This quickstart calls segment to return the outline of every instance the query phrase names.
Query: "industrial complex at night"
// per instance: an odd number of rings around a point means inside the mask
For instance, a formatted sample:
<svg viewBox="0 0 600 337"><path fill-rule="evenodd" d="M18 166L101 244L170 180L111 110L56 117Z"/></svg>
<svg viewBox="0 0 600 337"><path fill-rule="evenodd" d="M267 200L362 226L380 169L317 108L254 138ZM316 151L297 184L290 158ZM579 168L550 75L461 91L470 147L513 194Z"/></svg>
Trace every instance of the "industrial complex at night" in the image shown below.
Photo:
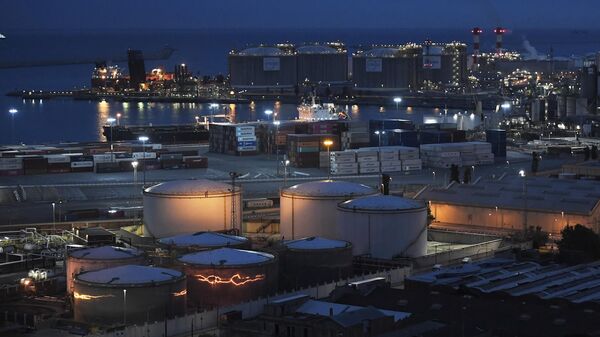
<svg viewBox="0 0 600 337"><path fill-rule="evenodd" d="M0 34L0 110L5 115L0 124L0 336L177 337L181 336L366 337L600 336L600 47L593 28L540 31L522 27L549 28L532 17L554 18L542 7L565 13L572 9L565 4L504 4L512 19L503 19L491 4L475 17L461 2L410 5L390 3L360 5L350 1L341 8L324 2L310 15L296 4L248 5L235 0L236 5L187 3L183 6L121 4L117 11L102 14L102 25L115 21L114 33L84 29L101 19L99 13L88 13L92 4L72 4L78 21L68 34L46 28L69 26L73 18L43 26L56 9L26 8L37 19L7 20L6 34ZM165 32L136 31L150 22L159 27L171 22ZM203 13L201 23L190 19L190 13ZM240 27L264 19L255 30ZM127 13L127 28L117 19ZM12 4L16 13L23 11L21 4Z"/></svg>

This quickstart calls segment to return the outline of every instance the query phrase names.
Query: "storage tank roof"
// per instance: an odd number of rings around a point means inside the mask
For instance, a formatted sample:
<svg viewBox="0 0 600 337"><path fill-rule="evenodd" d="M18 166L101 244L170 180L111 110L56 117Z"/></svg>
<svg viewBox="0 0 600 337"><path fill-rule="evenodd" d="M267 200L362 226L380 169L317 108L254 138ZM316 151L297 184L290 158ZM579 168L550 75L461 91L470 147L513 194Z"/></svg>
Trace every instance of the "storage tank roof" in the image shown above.
<svg viewBox="0 0 600 337"><path fill-rule="evenodd" d="M306 250L317 250L324 249L343 248L348 246L350 244L348 242L339 240L334 240L321 237L308 237L303 239L288 241L283 244L287 247L291 249Z"/></svg>
<svg viewBox="0 0 600 337"><path fill-rule="evenodd" d="M341 197L348 196L362 196L376 193L375 189L365 185L341 181L324 180L322 181L316 181L299 184L288 188L283 191L283 194L287 194L301 196Z"/></svg>
<svg viewBox="0 0 600 337"><path fill-rule="evenodd" d="M305 45L307 46L302 46L297 48L297 52L301 54L334 54L339 52L335 49L328 46L322 45Z"/></svg>
<svg viewBox="0 0 600 337"><path fill-rule="evenodd" d="M258 56L274 56L286 54L280 49L275 47L260 46L258 47L254 47L245 49L240 52L239 55Z"/></svg>
<svg viewBox="0 0 600 337"><path fill-rule="evenodd" d="M261 252L228 248L222 248L218 249L193 253L182 256L179 261L190 264L207 265L223 265L227 266L232 265L246 265L263 263L274 259L274 256L270 254Z"/></svg>
<svg viewBox="0 0 600 337"><path fill-rule="evenodd" d="M190 246L213 247L242 244L248 241L248 239L244 237L212 232L199 232L192 234L186 234L169 237L160 239L159 242L163 244L180 246L183 247Z"/></svg>
<svg viewBox="0 0 600 337"><path fill-rule="evenodd" d="M83 259L104 260L112 260L132 258L138 257L142 255L142 251L134 248L129 248L109 246L103 246L99 247L86 248L75 250L69 253L70 256L77 258Z"/></svg>
<svg viewBox="0 0 600 337"><path fill-rule="evenodd" d="M133 265L126 265L82 273L75 277L79 280L92 283L117 285L130 284L142 284L154 282L162 282L180 278L183 274L178 271L170 269L156 267Z"/></svg>
<svg viewBox="0 0 600 337"><path fill-rule="evenodd" d="M419 201L390 195L374 195L372 196L368 196L355 199L344 202L339 205L340 208L380 211L401 211L415 209L420 209L424 207L423 203Z"/></svg>
<svg viewBox="0 0 600 337"><path fill-rule="evenodd" d="M364 52L364 56L371 57L394 57L398 56L399 52L399 49L395 48L391 48L385 47L383 48L375 48Z"/></svg>
<svg viewBox="0 0 600 337"><path fill-rule="evenodd" d="M205 195L231 193L232 186L229 184L219 182L205 179L193 179L191 180L180 180L164 182L150 187L144 190L145 194L165 195L178 196L201 196ZM239 190L236 186L236 191Z"/></svg>

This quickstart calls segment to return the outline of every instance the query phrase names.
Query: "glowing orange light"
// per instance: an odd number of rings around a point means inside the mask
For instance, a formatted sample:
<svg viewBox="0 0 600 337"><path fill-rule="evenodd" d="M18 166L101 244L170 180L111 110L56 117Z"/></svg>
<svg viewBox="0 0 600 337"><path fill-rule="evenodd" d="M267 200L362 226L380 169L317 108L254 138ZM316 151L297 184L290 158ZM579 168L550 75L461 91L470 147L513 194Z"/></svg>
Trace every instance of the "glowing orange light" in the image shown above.
<svg viewBox="0 0 600 337"><path fill-rule="evenodd" d="M177 297L181 296L185 296L187 294L187 290L185 289L179 292L172 293L173 296Z"/></svg>
<svg viewBox="0 0 600 337"><path fill-rule="evenodd" d="M255 277L245 276L241 276L240 274L236 274L228 278L221 278L220 276L212 275L207 276L201 275L196 275L197 279L202 282L206 282L212 285L221 284L232 284L236 286L240 286L252 282L260 281L265 279L265 274L260 274L253 276Z"/></svg>
<svg viewBox="0 0 600 337"><path fill-rule="evenodd" d="M92 300L101 298L114 297L114 295L95 295L81 294L77 292L74 292L74 297L75 299L86 300Z"/></svg>

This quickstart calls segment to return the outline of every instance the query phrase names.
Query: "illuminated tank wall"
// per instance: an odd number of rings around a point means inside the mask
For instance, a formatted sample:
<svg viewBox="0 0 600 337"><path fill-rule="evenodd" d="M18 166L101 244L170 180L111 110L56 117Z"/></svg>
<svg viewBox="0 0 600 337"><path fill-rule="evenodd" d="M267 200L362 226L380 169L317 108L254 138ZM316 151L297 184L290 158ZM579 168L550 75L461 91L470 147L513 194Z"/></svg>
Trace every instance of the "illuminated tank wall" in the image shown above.
<svg viewBox="0 0 600 337"><path fill-rule="evenodd" d="M66 261L66 273L67 291L70 295L73 290L73 282L75 275L82 272L102 269L125 265L141 265L146 264L146 258L142 251L136 249L119 247L105 246L100 247L84 248L69 252Z"/></svg>
<svg viewBox="0 0 600 337"><path fill-rule="evenodd" d="M277 290L278 282L278 267L276 257L266 253L226 248L185 255L178 260L182 267L188 279L189 300L193 305L201 307L209 307L224 306L239 303L264 296Z"/></svg>
<svg viewBox="0 0 600 337"><path fill-rule="evenodd" d="M174 270L161 268L130 265L79 274L74 281L74 319L79 322L91 324L108 326L126 324L143 324L147 322L152 322L185 314L187 293L185 274Z"/></svg>

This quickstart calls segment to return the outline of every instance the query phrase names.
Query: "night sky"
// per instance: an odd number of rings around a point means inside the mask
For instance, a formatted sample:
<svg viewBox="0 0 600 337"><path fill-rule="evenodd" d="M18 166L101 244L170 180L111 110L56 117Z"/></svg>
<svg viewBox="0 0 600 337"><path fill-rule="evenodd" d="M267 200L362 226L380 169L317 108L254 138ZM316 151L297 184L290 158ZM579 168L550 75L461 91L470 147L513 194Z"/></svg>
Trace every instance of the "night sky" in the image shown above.
<svg viewBox="0 0 600 337"><path fill-rule="evenodd" d="M600 0L495 0L295 0L174 0L170 1L144 0L60 0L56 1L38 0L3 1L0 11L0 32L10 32L26 30L98 30L157 29L256 28L376 28L450 28L463 29L477 25L485 27L500 25L513 29L550 28L573 29L600 29L600 21L596 18L600 10Z"/></svg>

